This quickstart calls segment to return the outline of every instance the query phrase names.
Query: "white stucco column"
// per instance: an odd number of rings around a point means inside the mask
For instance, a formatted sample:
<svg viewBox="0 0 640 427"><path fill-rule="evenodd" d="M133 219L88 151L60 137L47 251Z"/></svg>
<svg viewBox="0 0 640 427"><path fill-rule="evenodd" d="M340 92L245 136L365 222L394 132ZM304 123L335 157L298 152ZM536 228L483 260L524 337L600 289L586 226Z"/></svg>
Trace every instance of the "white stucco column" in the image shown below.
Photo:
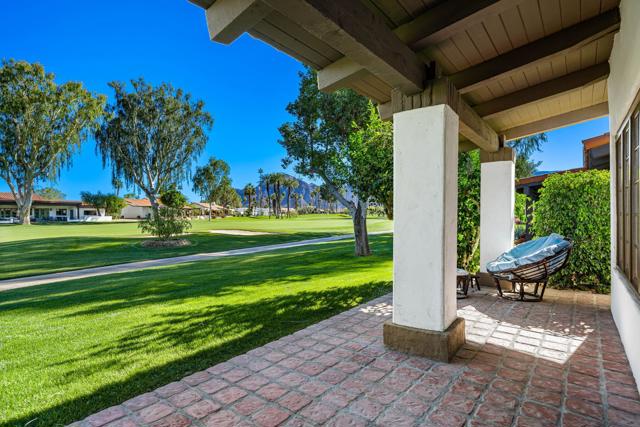
<svg viewBox="0 0 640 427"><path fill-rule="evenodd" d="M457 179L458 135L459 122L457 114L447 105L438 105L394 114L394 249L393 324L432 331L445 331L456 318L456 272Z"/></svg>
<svg viewBox="0 0 640 427"><path fill-rule="evenodd" d="M480 272L486 272L486 264L513 247L514 235L515 167L515 153L511 148L505 147L495 153L481 152L480 241Z"/></svg>

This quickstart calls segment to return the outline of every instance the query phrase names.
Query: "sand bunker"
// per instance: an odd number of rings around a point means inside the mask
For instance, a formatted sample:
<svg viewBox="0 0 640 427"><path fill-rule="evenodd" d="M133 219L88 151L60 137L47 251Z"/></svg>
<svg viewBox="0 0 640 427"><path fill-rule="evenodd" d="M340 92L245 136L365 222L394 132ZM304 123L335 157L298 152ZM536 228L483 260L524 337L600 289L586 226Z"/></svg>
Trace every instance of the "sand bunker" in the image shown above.
<svg viewBox="0 0 640 427"><path fill-rule="evenodd" d="M210 233L217 234L231 235L240 236L251 236L266 235L275 234L277 233L263 232L258 231L240 230L236 230L231 229L227 230L209 230Z"/></svg>

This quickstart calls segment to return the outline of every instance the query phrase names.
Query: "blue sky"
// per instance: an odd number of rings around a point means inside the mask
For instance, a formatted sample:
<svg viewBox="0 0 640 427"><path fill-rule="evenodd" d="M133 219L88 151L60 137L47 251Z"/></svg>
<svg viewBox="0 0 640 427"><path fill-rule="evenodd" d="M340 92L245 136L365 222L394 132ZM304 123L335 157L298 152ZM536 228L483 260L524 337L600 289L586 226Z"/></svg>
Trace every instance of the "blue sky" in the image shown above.
<svg viewBox="0 0 640 427"><path fill-rule="evenodd" d="M141 76L153 83L165 81L182 88L203 100L215 121L208 144L199 161L203 164L210 155L221 158L230 163L234 185L240 187L257 179L257 169L261 167L267 171L281 170L280 161L285 152L277 143L279 126L289 119L284 106L297 95L297 73L303 68L297 61L246 35L230 46L219 45L209 40L203 11L185 0L110 1L106 2L61 0L53 5L51 0L3 2L3 24L0 28L0 58L12 58L42 63L48 71L55 73L58 81L82 81L89 90L112 96L107 83L114 80L124 81ZM607 131L608 126L606 118L548 133L549 141L535 158L543 162L540 169L551 170L579 167L582 163L581 140ZM93 141L89 139L75 159L71 168L62 172L60 180L54 185L66 193L68 198L78 198L80 191L111 191L110 171L102 169L101 159L95 154ZM196 199L188 185L182 188L191 198ZM8 191L6 184L0 181L0 191Z"/></svg>

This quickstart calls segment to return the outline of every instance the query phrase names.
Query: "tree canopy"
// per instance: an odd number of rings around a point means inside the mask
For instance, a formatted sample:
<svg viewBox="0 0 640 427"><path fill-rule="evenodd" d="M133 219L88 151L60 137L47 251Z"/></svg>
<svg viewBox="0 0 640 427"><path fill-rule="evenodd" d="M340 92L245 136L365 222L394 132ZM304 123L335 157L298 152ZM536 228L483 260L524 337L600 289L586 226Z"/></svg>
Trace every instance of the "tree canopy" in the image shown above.
<svg viewBox="0 0 640 427"><path fill-rule="evenodd" d="M126 205L123 199L114 194L104 194L101 192L94 193L88 192L81 192L81 200L85 203L95 208L100 216L109 215L120 216L121 211Z"/></svg>
<svg viewBox="0 0 640 427"><path fill-rule="evenodd" d="M3 61L0 70L0 175L8 185L17 203L19 220L24 224L30 224L30 211L35 184L41 181L57 178L62 168L71 165L73 155L80 150L82 144L93 129L97 127L104 111L105 96L91 94L79 82L56 83L52 73L46 73L41 64L10 60Z"/></svg>
<svg viewBox="0 0 640 427"><path fill-rule="evenodd" d="M109 118L96 134L97 148L103 159L103 163L111 165L113 178L121 179L127 187L136 186L142 190L149 199L157 212L158 206L158 194L189 177L191 165L204 148L208 139L207 132L213 125L213 121L209 113L205 111L203 101L192 99L191 95L166 83L154 87L141 79L131 81L131 90L122 82L113 82L109 84L115 91L114 102L107 107Z"/></svg>
<svg viewBox="0 0 640 427"><path fill-rule="evenodd" d="M35 194L36 194L46 200L62 200L66 198L66 194L60 190L56 188L52 187L44 187L35 189Z"/></svg>
<svg viewBox="0 0 640 427"><path fill-rule="evenodd" d="M317 88L315 71L308 68L300 76L299 93L298 98L287 106L287 111L296 119L292 122L286 123L279 128L281 136L279 143L286 149L287 154L283 161L283 166L294 165L294 170L299 174L313 178L319 177L340 203L348 209L353 219L357 255L366 255L370 254L366 229L367 202L372 195L368 190L367 180L360 175L362 169L353 166L358 160L356 147L365 138L352 138L353 134L366 126L371 119L372 105L367 99L350 90L340 90L330 94L321 93ZM341 193L343 188L351 188L356 200L349 200Z"/></svg>
<svg viewBox="0 0 640 427"><path fill-rule="evenodd" d="M231 185L231 180L229 176L230 170L229 165L223 160L210 157L206 165L197 167L196 171L193 177L193 191L200 195L202 201L208 202L210 206L209 213L209 219L211 219L212 212L211 205L217 201L219 202L223 195Z"/></svg>
<svg viewBox="0 0 640 427"><path fill-rule="evenodd" d="M542 144L547 142L547 136L544 132L536 135L529 136L509 142L509 146L513 148L516 152L516 159L515 174L517 179L531 176L535 173L542 162L537 162L531 159L531 157L536 151L540 151Z"/></svg>

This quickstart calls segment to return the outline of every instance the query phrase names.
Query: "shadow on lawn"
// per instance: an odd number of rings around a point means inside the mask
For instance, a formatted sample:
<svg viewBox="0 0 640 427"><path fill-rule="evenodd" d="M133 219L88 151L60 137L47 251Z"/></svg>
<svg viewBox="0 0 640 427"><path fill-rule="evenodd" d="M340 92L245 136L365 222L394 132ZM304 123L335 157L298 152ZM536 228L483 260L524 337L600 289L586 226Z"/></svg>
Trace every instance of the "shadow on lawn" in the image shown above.
<svg viewBox="0 0 640 427"><path fill-rule="evenodd" d="M19 419L9 420L10 425L23 425L30 420L37 419L32 425L51 425L66 424L183 377L193 372L199 371L277 339L366 301L387 293L391 290L391 282L370 282L353 286L312 292L308 291L241 304L213 305L197 310L182 310L170 311L157 316L154 321L137 326L119 340L94 349L96 354L107 352L115 355L136 352L153 353L153 346L167 347L199 342L206 338L210 342L218 342L187 357L140 372L123 381L106 385L91 394L68 401L41 412L33 413ZM68 375L89 377L93 372L108 367L99 364L85 369L75 370ZM127 364L127 359L121 359L118 363L123 366ZM307 266L310 276L315 271ZM63 363L76 363L72 358ZM83 360L92 359L90 354L85 356ZM114 364L110 363L109 368L114 370Z"/></svg>
<svg viewBox="0 0 640 427"><path fill-rule="evenodd" d="M190 246L175 248L157 248L153 249L142 247L143 236L138 237L78 236L32 239L0 243L0 280L42 274L145 260L208 252L212 252L325 237L336 233L287 233L253 236L219 235L205 232L195 232L187 237L192 243Z"/></svg>
<svg viewBox="0 0 640 427"><path fill-rule="evenodd" d="M370 243L374 255L362 258L353 257L353 240L347 240L263 253L254 255L215 259L210 261L200 261L138 271L36 286L10 291L0 292L0 310L7 312L11 309L56 311L73 307L78 309L63 316L70 317L99 314L130 308L142 309L146 306L170 301L175 303L204 296L221 297L242 291L249 286L267 285L271 282L292 285L326 274L356 273L360 270L366 270L390 258L392 235L382 235L373 237ZM345 258L351 258L353 262L345 262Z"/></svg>

